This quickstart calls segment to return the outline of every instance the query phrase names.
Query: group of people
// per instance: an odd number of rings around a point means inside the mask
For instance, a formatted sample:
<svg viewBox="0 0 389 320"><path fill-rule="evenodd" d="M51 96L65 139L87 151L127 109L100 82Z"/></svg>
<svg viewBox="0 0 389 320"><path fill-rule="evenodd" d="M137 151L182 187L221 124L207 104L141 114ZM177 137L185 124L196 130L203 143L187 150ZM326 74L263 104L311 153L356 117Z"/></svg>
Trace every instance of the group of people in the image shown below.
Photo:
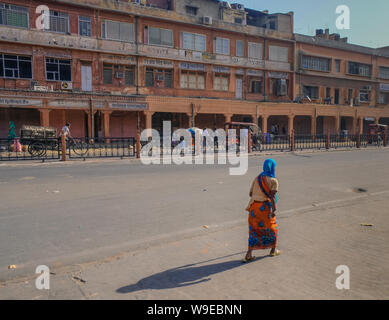
<svg viewBox="0 0 389 320"><path fill-rule="evenodd" d="M277 124L276 124L271 126L271 134L276 136L280 135L280 126ZM281 134L284 135L286 135L286 129L284 125L281 130Z"/></svg>

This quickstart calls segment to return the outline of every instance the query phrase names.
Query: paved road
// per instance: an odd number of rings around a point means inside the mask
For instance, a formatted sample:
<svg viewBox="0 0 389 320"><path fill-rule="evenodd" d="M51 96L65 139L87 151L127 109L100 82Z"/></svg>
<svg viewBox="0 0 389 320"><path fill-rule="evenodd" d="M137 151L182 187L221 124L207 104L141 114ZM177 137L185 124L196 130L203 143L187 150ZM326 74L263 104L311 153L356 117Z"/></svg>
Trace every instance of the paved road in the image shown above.
<svg viewBox="0 0 389 320"><path fill-rule="evenodd" d="M210 259L210 251L219 258L222 252L227 256L242 251L230 250L245 247L245 228L246 214L243 210L248 200L248 189L253 178L260 170L264 157L250 157L249 170L245 176L229 176L227 166L145 166L123 161L107 162L25 165L0 165L0 192L1 196L0 229L0 279L7 279L30 272L39 264L58 266L97 260L127 251L152 250L153 261L159 261L150 270L136 267L139 280L145 274L152 275L179 264L172 264L176 250L166 250L166 257L155 257L175 242L187 250L194 244L202 250L195 260L200 262L201 254ZM283 154L271 156L278 162L278 175L281 187L279 197L279 217L287 222L291 242L283 245L292 250L292 243L301 248L295 248L297 256L305 255L304 248L314 256L320 256L325 249L335 253L330 259L335 261L337 245L342 254L345 248L333 241L342 239L350 242L347 248L355 250L358 239L355 228L347 229L344 235L338 228L334 234L321 234L321 225L329 231L339 223L345 227L351 220L360 228L359 222L368 210L378 214L375 218L381 229L377 239L369 244L376 261L388 264L388 253L382 251L388 240L387 202L382 202L389 192L389 149L340 152L325 152L306 154ZM176 263L193 264L193 248L187 253L182 252ZM236 244L219 248L212 245L212 238L223 244L229 237L237 239ZM381 266L377 272L385 283L389 278L383 272L387 267ZM364 258L356 254L351 261L356 264ZM134 291L125 288L116 292L117 295ZM151 264L144 251L142 264ZM6 268L11 264L17 265L17 269L11 271ZM309 221L309 231L304 227L304 221ZM226 272L231 261L227 258L223 263L227 263ZM204 230L211 233L204 239ZM316 214L318 210L323 213L323 218ZM303 220L301 214L307 212ZM235 230L232 234L225 230ZM115 265L119 273L120 265ZM128 298L140 297L124 295ZM381 289L379 298L384 295ZM169 297L178 297L171 293ZM202 227L209 226L209 230Z"/></svg>

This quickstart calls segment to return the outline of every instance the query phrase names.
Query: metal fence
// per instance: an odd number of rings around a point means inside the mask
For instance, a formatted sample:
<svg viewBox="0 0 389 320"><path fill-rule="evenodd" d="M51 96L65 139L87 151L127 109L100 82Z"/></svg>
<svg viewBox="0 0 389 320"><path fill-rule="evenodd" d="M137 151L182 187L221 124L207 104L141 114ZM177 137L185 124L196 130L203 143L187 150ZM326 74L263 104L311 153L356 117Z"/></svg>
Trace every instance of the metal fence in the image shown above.
<svg viewBox="0 0 389 320"><path fill-rule="evenodd" d="M4 138L0 138L0 161L19 160L58 160L60 157L60 144L58 139L54 138L48 138L32 140L14 139Z"/></svg>
<svg viewBox="0 0 389 320"><path fill-rule="evenodd" d="M68 140L67 147L67 155L71 158L108 158L119 157L117 158L136 157L136 139L132 137L126 138L100 138L96 139L82 138L73 138Z"/></svg>
<svg viewBox="0 0 389 320"><path fill-rule="evenodd" d="M252 152L308 150L333 149L377 147L387 146L389 142L388 136L380 135L370 135L366 134L356 135L278 135L263 134L254 138L252 142ZM73 159L102 158L128 158L137 156L136 143L136 138L132 137L122 138L113 138L100 138L96 139L82 138L68 138L66 148L66 154L68 158ZM57 160L61 158L61 143L60 139L48 138L31 140L0 138L0 161L15 160ZM217 142L215 142L214 152L225 151L222 147L219 151ZM172 153L176 144L178 143L172 143ZM161 154L163 151L163 143L161 140ZM239 152L240 148L238 143L236 150ZM139 145L143 146L148 142L143 142ZM192 154L197 154L195 149ZM202 152L207 152L204 148Z"/></svg>

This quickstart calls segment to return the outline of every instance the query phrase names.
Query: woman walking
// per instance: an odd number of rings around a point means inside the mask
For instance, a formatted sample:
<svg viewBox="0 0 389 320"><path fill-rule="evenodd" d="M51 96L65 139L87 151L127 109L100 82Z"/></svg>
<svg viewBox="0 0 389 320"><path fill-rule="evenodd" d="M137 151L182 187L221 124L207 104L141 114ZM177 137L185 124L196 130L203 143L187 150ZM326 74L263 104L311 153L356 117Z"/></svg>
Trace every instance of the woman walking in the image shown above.
<svg viewBox="0 0 389 320"><path fill-rule="evenodd" d="M272 159L268 159L264 162L263 171L259 176L255 178L251 186L250 193L251 198L249 204L246 209L249 213L249 241L247 254L243 260L244 263L252 261L256 258L252 256L252 250L265 249L271 249L270 256L278 256L281 252L276 248L277 244L278 230L277 221L275 217L276 205L277 199L276 194L278 191L278 181L275 176L275 172L276 162Z"/></svg>

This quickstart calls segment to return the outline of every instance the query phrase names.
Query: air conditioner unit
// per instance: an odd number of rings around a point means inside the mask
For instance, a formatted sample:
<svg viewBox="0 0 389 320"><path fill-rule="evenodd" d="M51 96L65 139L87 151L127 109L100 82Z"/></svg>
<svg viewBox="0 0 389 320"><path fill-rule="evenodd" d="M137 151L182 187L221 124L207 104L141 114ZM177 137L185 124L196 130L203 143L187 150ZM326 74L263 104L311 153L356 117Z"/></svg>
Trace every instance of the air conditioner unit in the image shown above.
<svg viewBox="0 0 389 320"><path fill-rule="evenodd" d="M286 96L287 94L287 84L286 79L278 79L276 83L276 95L279 96Z"/></svg>
<svg viewBox="0 0 389 320"><path fill-rule="evenodd" d="M213 21L213 20L211 16L206 16L202 17L202 23L204 24L211 25Z"/></svg>
<svg viewBox="0 0 389 320"><path fill-rule="evenodd" d="M245 9L244 5L236 3L235 4L231 4L231 6L232 8L240 11L244 11Z"/></svg>
<svg viewBox="0 0 389 320"><path fill-rule="evenodd" d="M115 78L120 79L124 78L124 73L122 72L116 72L115 74Z"/></svg>
<svg viewBox="0 0 389 320"><path fill-rule="evenodd" d="M64 90L72 90L72 82L67 81L63 81L62 83L61 81L61 89Z"/></svg>

